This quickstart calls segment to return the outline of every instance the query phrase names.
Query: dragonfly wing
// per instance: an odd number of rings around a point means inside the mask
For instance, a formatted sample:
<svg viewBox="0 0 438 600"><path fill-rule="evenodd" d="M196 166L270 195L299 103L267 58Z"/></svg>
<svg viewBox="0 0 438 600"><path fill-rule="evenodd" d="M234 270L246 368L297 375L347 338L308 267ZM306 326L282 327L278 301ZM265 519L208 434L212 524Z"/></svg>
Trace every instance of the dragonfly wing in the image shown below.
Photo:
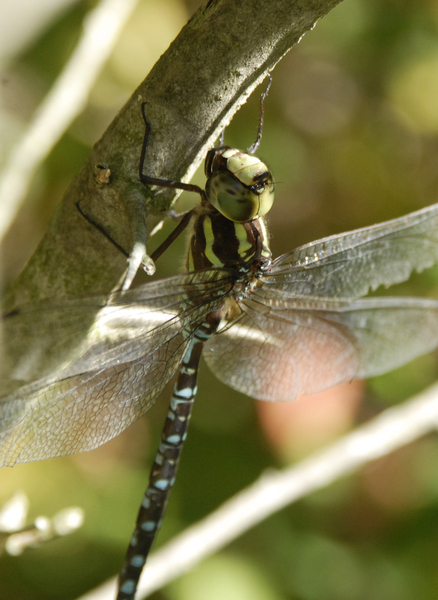
<svg viewBox="0 0 438 600"><path fill-rule="evenodd" d="M220 380L239 391L257 399L277 401L290 401L302 393L310 394L334 385L342 381L351 381L358 369L358 357L353 337L347 329L331 324L314 312L301 310L261 312L253 302L243 302L240 307L245 311L243 318L227 330L211 338L206 344L204 355L207 363L213 372Z"/></svg>
<svg viewBox="0 0 438 600"><path fill-rule="evenodd" d="M18 309L3 317L1 325L3 347L0 365L0 384L8 380L28 382L44 378L45 384L89 371L94 371L127 362L131 362L165 343L180 331L202 321L221 296L231 288L232 281L227 271L215 269L173 277L157 282L152 282L131 290L107 296L99 296L64 298L54 302L45 301Z"/></svg>
<svg viewBox="0 0 438 600"><path fill-rule="evenodd" d="M0 431L0 466L16 464L91 450L116 436L147 411L177 369L182 359L187 343L179 334L147 356L137 361L93 372L88 372L67 378L48 385L31 384L23 387L1 400L0 407L1 422Z"/></svg>
<svg viewBox="0 0 438 600"><path fill-rule="evenodd" d="M225 271L212 270L173 278L117 295L102 307L97 298L67 299L59 304L43 303L11 314L5 331L10 335L25 326L37 335L41 326L31 327L36 318L47 325L52 315L56 316L58 338L51 334L63 354L61 364L47 372L48 365L56 363L53 355L48 362L38 354L36 369L31 360L24 360L25 370L16 355L9 362L32 380L18 388L16 378L3 379L4 386L0 394L0 464L9 465L90 450L115 437L149 408L179 366L191 335L231 288L232 280ZM76 335L74 325L89 319L90 305L96 314L96 305L101 307L95 322L87 329L85 337ZM70 358L67 351L69 341L74 343ZM44 376L32 381L34 370ZM37 339L29 345L38 348Z"/></svg>
<svg viewBox="0 0 438 600"><path fill-rule="evenodd" d="M297 295L307 295L332 298L358 298L382 285L388 286L406 280L414 270L419 271L430 267L438 261L438 203L426 208L399 218L369 227L322 239L299 248L275 260L270 271L262 279L265 284L278 290L278 294L284 291L293 292Z"/></svg>
<svg viewBox="0 0 438 600"><path fill-rule="evenodd" d="M382 374L399 367L424 354L438 348L438 301L431 299L407 298L370 298L356 301L344 307L339 311L323 313L325 317L335 324L345 327L354 334L359 355L359 367L355 377L365 378Z"/></svg>
<svg viewBox="0 0 438 600"><path fill-rule="evenodd" d="M313 298L282 300L276 298L271 307L262 290L253 293L254 299L240 303L245 315L236 324L208 341L204 354L207 363L217 377L235 389L255 398L274 401L287 401L295 399L299 394L312 394L340 383L389 371L438 346L438 301L431 300L387 298L356 300L338 302Z"/></svg>

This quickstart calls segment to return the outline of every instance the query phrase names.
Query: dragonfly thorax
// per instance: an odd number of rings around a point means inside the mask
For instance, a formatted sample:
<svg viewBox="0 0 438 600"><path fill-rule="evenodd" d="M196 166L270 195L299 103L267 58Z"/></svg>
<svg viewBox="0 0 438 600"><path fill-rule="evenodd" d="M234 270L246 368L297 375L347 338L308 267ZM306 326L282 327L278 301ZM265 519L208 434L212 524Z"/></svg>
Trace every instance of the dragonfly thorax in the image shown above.
<svg viewBox="0 0 438 600"><path fill-rule="evenodd" d="M205 164L205 173L207 177L205 192L208 200L217 210L229 220L239 223L246 222L265 215L273 205L275 185L272 174L264 163L254 156L236 149L224 146L210 150L207 156Z"/></svg>
<svg viewBox="0 0 438 600"><path fill-rule="evenodd" d="M220 268L224 267L236 270L236 277L249 272L255 273L261 271L270 263L271 255L267 239L267 231L263 218L256 218L250 221L241 223L235 222L225 217L218 211L210 207L210 211L201 209L194 219L192 233L189 244L188 271L199 270L214 267Z"/></svg>

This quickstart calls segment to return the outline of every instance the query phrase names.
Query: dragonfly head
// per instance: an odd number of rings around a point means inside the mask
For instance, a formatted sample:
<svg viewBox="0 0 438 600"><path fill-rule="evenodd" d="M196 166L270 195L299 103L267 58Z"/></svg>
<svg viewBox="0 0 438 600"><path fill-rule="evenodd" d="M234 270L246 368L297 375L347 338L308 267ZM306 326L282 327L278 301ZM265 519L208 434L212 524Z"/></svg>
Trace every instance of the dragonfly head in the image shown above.
<svg viewBox="0 0 438 600"><path fill-rule="evenodd" d="M272 174L264 163L254 156L236 149L227 147L218 147L209 151L205 165L205 172L207 179L205 192L210 203L222 214L231 221L238 222L246 222L265 215L273 205L275 185Z"/></svg>

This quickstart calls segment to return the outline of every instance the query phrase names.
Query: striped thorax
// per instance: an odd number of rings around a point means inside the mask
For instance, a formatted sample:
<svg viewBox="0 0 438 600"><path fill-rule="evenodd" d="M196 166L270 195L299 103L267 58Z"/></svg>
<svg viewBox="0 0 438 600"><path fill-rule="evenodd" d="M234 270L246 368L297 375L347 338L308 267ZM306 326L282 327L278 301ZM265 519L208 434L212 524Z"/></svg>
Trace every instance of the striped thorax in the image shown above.
<svg viewBox="0 0 438 600"><path fill-rule="evenodd" d="M273 205L275 185L272 175L264 163L254 156L225 146L209 150L205 164L205 173L208 178L203 199L193 224L193 232L190 241L188 267L189 271L215 267L223 267L235 269L240 273L255 272L266 267L270 260L271 254L267 240L266 226L263 217Z"/></svg>

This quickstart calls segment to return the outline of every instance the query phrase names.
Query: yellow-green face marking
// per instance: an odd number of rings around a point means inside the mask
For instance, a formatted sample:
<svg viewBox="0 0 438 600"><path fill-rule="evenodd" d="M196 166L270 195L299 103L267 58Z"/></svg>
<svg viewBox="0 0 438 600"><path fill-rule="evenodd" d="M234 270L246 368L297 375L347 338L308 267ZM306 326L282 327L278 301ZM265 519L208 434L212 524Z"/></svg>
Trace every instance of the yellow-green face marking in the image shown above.
<svg viewBox="0 0 438 600"><path fill-rule="evenodd" d="M249 221L265 215L273 205L275 185L272 175L265 164L256 157L232 148L227 148L221 155L225 162L225 167L212 173L209 177L206 186L206 193L209 201L219 212L232 221L240 223Z"/></svg>

